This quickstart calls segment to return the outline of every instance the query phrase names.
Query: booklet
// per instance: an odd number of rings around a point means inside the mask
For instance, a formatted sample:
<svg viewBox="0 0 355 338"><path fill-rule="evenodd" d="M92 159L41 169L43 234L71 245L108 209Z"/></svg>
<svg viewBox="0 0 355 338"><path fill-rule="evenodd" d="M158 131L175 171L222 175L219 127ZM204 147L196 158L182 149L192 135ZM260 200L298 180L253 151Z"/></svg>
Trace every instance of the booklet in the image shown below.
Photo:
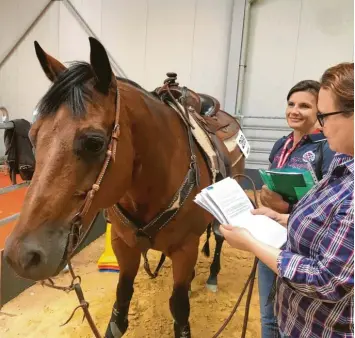
<svg viewBox="0 0 355 338"><path fill-rule="evenodd" d="M281 168L279 169L259 170L260 175L262 180L267 187L271 190L281 195L287 202L292 203L296 203L317 183L317 179L312 169L309 170L292 168Z"/></svg>
<svg viewBox="0 0 355 338"><path fill-rule="evenodd" d="M202 190L195 198L194 202L209 212L222 224L229 224L233 226L246 228L256 239L268 245L279 248L287 241L287 232L286 228L268 217L263 215L252 215L250 211L254 208L247 195L237 181L231 178L226 178Z"/></svg>

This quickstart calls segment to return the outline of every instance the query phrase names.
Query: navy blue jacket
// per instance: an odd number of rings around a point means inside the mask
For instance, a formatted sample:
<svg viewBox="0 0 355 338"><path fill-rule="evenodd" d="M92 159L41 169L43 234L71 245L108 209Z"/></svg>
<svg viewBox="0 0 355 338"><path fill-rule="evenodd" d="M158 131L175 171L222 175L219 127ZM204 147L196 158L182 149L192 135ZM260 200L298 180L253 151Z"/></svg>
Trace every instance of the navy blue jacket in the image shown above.
<svg viewBox="0 0 355 338"><path fill-rule="evenodd" d="M298 146L289 156L283 168L294 168L307 169L307 162L310 162L319 180L326 174L335 154L329 147L328 143L323 133L316 133L314 134L310 134L303 137ZM276 168L282 152L285 142L290 135L280 138L274 145L269 157L270 165L270 169ZM290 149L293 145L290 143L287 148Z"/></svg>

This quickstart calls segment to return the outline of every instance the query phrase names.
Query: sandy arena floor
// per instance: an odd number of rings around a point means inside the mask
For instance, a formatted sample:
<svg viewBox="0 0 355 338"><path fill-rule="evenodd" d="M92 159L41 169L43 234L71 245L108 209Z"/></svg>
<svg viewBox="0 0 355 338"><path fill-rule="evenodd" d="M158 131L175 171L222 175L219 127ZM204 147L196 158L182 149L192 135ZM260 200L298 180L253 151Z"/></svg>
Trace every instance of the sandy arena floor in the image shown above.
<svg viewBox="0 0 355 338"><path fill-rule="evenodd" d="M7 304L0 311L0 337L5 338L21 337L32 338L64 338L71 337L80 338L93 337L86 322L81 323L82 315L79 310L70 323L64 327L59 326L67 320L78 301L74 293L69 294L35 285ZM230 313L241 290L248 276L252 262L252 257L245 253L232 249L225 243L222 256L222 268L219 279L219 291L215 294L206 289L205 284L209 274L209 268L212 258L207 258L200 254L196 269L197 275L192 285L193 289L191 300L191 313L190 320L193 337L211 338ZM158 278L151 281L142 267L135 281L135 292L133 297L129 314L130 325L125 337L130 338L173 338L172 318L169 309L168 302L172 289L172 280L171 261L167 260ZM96 262L104 248L104 238L101 237L80 253L73 261L74 268L82 276L84 293L90 304L90 310L102 334L104 334L114 300L118 275L114 273L101 273L97 271ZM251 307L247 338L260 338L259 309L256 283ZM244 302L224 332L220 337L231 338L240 336L243 319ZM152 267L155 267L160 256L155 251L149 254ZM66 283L70 278L65 275L57 278L58 283ZM211 242L214 250L214 238ZM201 243L205 242L203 236Z"/></svg>

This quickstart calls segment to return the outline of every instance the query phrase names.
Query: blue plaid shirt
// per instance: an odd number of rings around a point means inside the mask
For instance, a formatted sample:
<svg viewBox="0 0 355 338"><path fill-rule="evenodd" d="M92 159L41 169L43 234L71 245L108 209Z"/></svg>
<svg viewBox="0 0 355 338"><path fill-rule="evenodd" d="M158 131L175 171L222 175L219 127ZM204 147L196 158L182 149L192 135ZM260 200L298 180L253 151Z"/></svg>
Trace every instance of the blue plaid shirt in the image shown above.
<svg viewBox="0 0 355 338"><path fill-rule="evenodd" d="M277 278L275 310L281 332L293 338L299 337L316 338L354 337L353 319L354 259L354 158L336 154L327 175L305 196L298 202L289 218L288 227L288 239L285 250L281 251L278 260L278 278Z"/></svg>

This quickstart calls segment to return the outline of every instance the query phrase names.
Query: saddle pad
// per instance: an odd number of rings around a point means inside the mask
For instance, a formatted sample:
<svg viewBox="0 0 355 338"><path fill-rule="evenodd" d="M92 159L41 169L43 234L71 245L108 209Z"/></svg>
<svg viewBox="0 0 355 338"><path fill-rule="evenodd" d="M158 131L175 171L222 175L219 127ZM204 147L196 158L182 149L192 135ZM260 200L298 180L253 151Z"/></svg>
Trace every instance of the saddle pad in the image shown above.
<svg viewBox="0 0 355 338"><path fill-rule="evenodd" d="M192 129L192 133L196 141L200 146L203 150L209 160L209 165L212 176L213 183L217 182L216 181L216 176L219 172L219 169L217 155L212 144L210 139L208 136L206 131L196 122L194 118L190 118L190 122L195 127ZM237 143L236 144L236 139L238 134L237 134L225 140L222 140L228 151L231 154L236 152L239 153L239 147ZM238 155L238 160L231 163L232 167L236 165L240 158Z"/></svg>
<svg viewBox="0 0 355 338"><path fill-rule="evenodd" d="M208 135L208 131L201 127L199 123L195 119L194 112L189 112L189 121L194 128L191 128L192 133L194 138L204 152L208 160L208 166L210 170L212 177L212 182L215 183L216 181L216 177L219 172L219 165L217 155L214 149L214 147L210 138ZM232 169L239 161L243 155L243 154L240 155L239 147L236 141L237 135L238 137L238 132L234 133L229 137L226 135L221 136L217 134L218 137L224 145L231 156L231 165ZM179 117L181 117L177 107L170 102L166 103L177 112ZM236 128L234 125L232 129Z"/></svg>
<svg viewBox="0 0 355 338"><path fill-rule="evenodd" d="M197 143L198 143L205 153L209 160L209 165L212 175L212 180L214 184L216 181L216 176L219 172L218 167L218 163L217 156L214 150L210 139L207 135L204 129L196 122L194 118L190 118L190 121L194 128L195 129L191 128L192 132L193 135Z"/></svg>

